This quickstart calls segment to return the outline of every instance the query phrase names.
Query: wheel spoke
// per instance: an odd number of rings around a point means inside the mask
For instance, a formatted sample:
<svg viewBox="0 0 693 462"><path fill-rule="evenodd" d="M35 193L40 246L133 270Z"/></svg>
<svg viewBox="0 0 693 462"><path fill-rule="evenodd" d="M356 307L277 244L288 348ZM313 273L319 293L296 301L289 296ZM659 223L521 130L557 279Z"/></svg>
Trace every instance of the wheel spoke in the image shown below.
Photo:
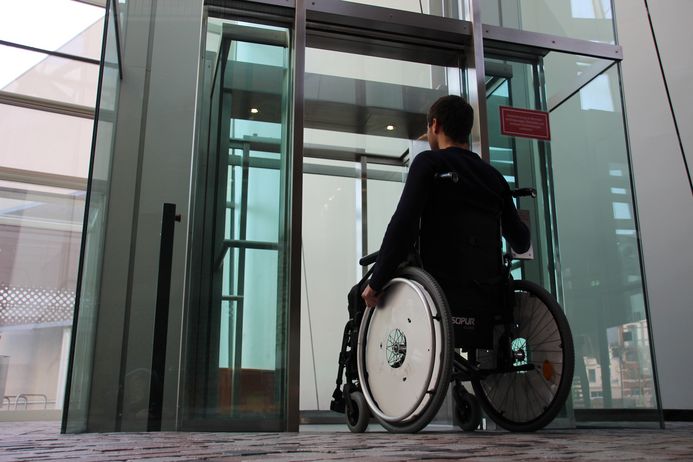
<svg viewBox="0 0 693 462"><path fill-rule="evenodd" d="M537 345L552 341L560 340L560 333L555 323L555 320L552 319L554 322L554 328L545 333L541 338L535 340L529 340L528 338L528 342L532 345ZM547 323L547 328L549 327ZM557 335L554 337L555 333Z"/></svg>
<svg viewBox="0 0 693 462"><path fill-rule="evenodd" d="M541 332L539 325L543 323L547 313L545 310L540 319L535 319L537 311L546 307L538 298L528 295L522 298L517 305L517 312L524 307L524 311L531 308L531 313L522 326L522 328L530 328L533 330L527 335L523 337L527 338L532 338L534 334L538 330ZM519 317L523 318L525 313L520 311Z"/></svg>
<svg viewBox="0 0 693 462"><path fill-rule="evenodd" d="M534 325L534 329L530 335L524 337L531 343L534 338L535 332L537 335L541 335L545 333L546 328L552 324L555 324L555 321L552 315L547 311L545 313L538 322ZM534 320L531 321L534 322Z"/></svg>

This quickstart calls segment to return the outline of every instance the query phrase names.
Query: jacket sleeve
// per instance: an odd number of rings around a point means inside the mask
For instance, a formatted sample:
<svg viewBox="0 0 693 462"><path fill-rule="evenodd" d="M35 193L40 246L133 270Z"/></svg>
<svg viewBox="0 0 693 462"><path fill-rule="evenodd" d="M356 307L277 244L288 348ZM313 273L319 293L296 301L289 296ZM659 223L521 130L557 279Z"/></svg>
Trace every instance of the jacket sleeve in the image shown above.
<svg viewBox="0 0 693 462"><path fill-rule="evenodd" d="M379 253L369 285L376 291L381 290L388 281L393 277L398 265L404 261L413 247L418 237L419 232L420 218L428 200L434 179L434 169L426 151L417 155L410 167L405 185L396 210L389 223L382 242Z"/></svg>

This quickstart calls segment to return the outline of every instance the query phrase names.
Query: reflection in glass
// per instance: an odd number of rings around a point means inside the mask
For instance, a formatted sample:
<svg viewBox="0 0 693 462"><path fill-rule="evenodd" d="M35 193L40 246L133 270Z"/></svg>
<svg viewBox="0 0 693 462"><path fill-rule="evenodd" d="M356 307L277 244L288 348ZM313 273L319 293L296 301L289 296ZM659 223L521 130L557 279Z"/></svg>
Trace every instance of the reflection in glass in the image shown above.
<svg viewBox="0 0 693 462"><path fill-rule="evenodd" d="M62 408L73 313L84 201L84 192L55 188L43 188L24 183L0 182L0 395L4 398L0 411L29 410L49 410Z"/></svg>

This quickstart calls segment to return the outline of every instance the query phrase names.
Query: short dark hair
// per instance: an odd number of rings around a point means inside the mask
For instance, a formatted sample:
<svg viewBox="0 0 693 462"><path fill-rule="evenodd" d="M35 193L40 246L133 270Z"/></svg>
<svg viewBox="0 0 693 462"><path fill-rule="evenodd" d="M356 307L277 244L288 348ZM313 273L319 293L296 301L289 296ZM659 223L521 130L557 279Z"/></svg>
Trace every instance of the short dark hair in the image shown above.
<svg viewBox="0 0 693 462"><path fill-rule="evenodd" d="M440 98L433 103L430 108L427 115L427 122L430 127L433 119L437 120L445 134L454 141L458 143L467 143L473 125L474 113L473 109L464 98L454 95L448 95Z"/></svg>

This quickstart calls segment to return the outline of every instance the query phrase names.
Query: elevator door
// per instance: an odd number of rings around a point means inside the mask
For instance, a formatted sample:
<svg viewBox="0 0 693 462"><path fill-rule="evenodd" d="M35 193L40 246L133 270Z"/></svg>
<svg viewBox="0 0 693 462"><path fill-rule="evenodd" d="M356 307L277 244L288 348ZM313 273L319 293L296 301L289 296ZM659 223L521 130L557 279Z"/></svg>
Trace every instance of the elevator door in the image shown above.
<svg viewBox="0 0 693 462"><path fill-rule="evenodd" d="M437 98L450 94L464 94L461 51L444 51L389 42L385 48L368 41L360 42L354 37L344 40L323 35L308 38L305 79L305 125L304 136L301 339L301 374L300 407L304 422L324 422L334 388L343 329L347 318L346 293L364 272L357 262L361 256L379 249L385 230L399 199L406 177L407 167L415 155L428 148L428 142L417 140L427 129L426 114L429 107Z"/></svg>

